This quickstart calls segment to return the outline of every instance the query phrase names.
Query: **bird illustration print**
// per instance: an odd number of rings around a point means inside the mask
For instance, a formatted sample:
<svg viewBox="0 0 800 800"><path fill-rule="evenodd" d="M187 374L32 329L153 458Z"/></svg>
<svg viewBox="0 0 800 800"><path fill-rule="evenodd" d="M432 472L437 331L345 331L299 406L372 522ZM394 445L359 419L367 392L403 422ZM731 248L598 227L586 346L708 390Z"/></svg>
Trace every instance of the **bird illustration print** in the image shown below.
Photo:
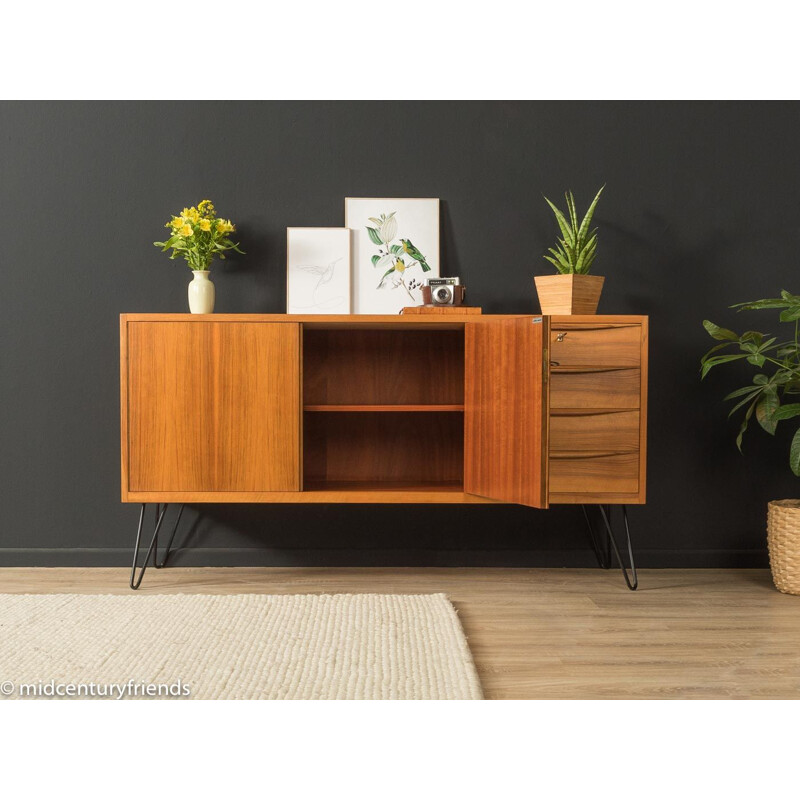
<svg viewBox="0 0 800 800"><path fill-rule="evenodd" d="M400 239L404 252L417 261L418 261L421 267L424 272L430 271L431 269L424 257L409 239Z"/></svg>
<svg viewBox="0 0 800 800"><path fill-rule="evenodd" d="M380 277L377 288L403 288L413 301L417 301L411 293L411 288L417 288L420 284L414 277L406 281L408 271L417 266L424 272L432 271L424 256L409 239L401 238L396 242L398 225L395 212L368 218L372 225L366 228L370 241L378 246L378 253L370 257L374 268L385 270Z"/></svg>

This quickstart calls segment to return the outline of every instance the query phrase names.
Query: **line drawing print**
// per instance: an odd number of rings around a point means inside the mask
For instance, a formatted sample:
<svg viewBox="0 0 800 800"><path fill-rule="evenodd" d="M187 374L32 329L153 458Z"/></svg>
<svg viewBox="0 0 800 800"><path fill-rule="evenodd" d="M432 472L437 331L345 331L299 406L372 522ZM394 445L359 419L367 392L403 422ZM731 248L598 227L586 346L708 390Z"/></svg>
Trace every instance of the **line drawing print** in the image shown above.
<svg viewBox="0 0 800 800"><path fill-rule="evenodd" d="M312 309L325 310L337 307L343 303L345 298L341 295L325 298L320 298L319 293L321 288L333 280L337 263L343 260L343 256L328 263L326 267L315 265L297 265L295 268L319 277L315 285L311 296L312 302L308 305L303 305L293 304L293 307L300 309Z"/></svg>

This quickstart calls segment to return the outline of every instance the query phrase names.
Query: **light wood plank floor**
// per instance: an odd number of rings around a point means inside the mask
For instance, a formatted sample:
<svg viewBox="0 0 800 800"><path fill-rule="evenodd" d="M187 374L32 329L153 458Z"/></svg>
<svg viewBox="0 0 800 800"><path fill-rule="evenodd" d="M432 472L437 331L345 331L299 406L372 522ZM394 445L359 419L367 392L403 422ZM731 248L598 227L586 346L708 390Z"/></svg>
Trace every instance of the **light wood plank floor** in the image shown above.
<svg viewBox="0 0 800 800"><path fill-rule="evenodd" d="M176 568L146 573L141 593L323 593L346 592L413 593L446 592L459 611L488 699L565 698L800 698L800 598L781 594L774 589L767 570L640 570L641 588L636 594L625 589L620 573L597 570L494 569ZM113 568L50 569L0 568L0 593L127 593L128 570Z"/></svg>

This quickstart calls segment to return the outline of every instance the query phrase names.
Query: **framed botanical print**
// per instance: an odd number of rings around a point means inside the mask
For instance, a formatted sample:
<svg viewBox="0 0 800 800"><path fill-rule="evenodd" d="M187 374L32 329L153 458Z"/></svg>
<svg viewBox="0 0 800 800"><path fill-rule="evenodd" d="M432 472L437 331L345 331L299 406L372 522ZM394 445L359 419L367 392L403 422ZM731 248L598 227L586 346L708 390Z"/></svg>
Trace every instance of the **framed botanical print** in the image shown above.
<svg viewBox="0 0 800 800"><path fill-rule="evenodd" d="M346 228L287 228L287 314L349 314L351 310L351 232Z"/></svg>
<svg viewBox="0 0 800 800"><path fill-rule="evenodd" d="M353 314L396 314L404 307L422 304L421 288L426 278L439 276L439 199L427 198L345 198L345 226L353 230L352 284Z"/></svg>

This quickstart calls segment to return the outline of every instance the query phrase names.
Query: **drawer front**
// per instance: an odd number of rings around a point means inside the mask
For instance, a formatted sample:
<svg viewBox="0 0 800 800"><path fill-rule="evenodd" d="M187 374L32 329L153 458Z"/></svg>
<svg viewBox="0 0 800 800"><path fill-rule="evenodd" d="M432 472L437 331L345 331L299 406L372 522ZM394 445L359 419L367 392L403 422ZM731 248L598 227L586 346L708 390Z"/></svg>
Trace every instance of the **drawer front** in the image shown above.
<svg viewBox="0 0 800 800"><path fill-rule="evenodd" d="M639 409L641 401L641 377L639 369L614 369L595 371L559 371L559 368L551 368L550 381L550 409Z"/></svg>
<svg viewBox="0 0 800 800"><path fill-rule="evenodd" d="M552 454L549 463L549 489L551 493L592 494L636 494L639 490L639 452L608 455L596 455L589 453L582 457L574 454L564 457Z"/></svg>
<svg viewBox="0 0 800 800"><path fill-rule="evenodd" d="M638 411L602 412L596 411L576 412L572 411L559 413L556 411L550 419L550 443L549 447L551 458L557 455L577 453L614 454L638 452L639 446L639 431L640 416Z"/></svg>
<svg viewBox="0 0 800 800"><path fill-rule="evenodd" d="M641 363L641 342L642 330L640 325L613 327L571 327L564 324L551 328L550 358L554 365L565 367L627 367L638 368Z"/></svg>

